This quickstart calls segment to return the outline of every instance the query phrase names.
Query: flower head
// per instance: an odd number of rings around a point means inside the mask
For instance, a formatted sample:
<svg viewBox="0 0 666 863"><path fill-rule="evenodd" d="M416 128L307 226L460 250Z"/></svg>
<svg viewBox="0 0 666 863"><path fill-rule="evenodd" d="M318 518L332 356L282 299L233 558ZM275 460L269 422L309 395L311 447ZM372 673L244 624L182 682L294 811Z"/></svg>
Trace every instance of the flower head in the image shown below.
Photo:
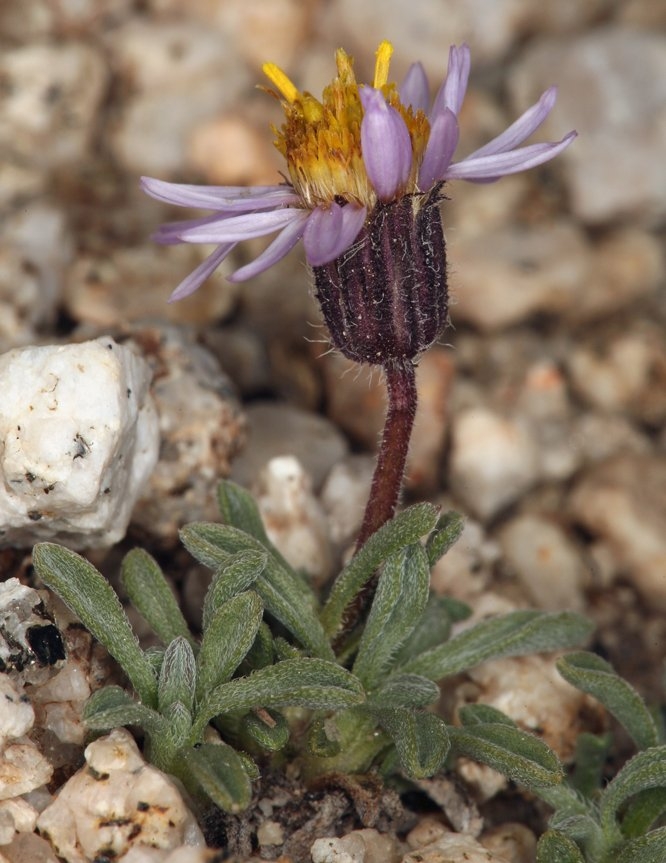
<svg viewBox="0 0 666 863"><path fill-rule="evenodd" d="M389 65L393 47L384 41L377 50L373 85L358 85L351 58L341 49L336 52L337 75L319 99L298 90L281 69L270 63L263 68L285 112L285 122L276 133L275 144L286 160L289 182L273 186L250 187L181 185L143 177L142 188L154 198L177 205L213 210L212 215L163 225L154 238L164 244L187 242L216 244L214 252L174 290L170 300L182 299L195 291L242 240L277 233L276 237L258 257L229 276L232 281L244 281L276 264L302 238L308 263L315 269L329 265L353 247L360 237L371 235L379 213L394 203L404 213L408 196L414 196L415 212L422 197L432 211L443 182L454 179L486 182L542 164L558 154L569 145L577 133L571 132L558 142L521 146L549 115L556 99L556 88L550 88L519 119L495 139L458 162L452 162L459 136L458 117L467 87L471 55L466 45L450 48L447 76L430 105L427 77L420 63L414 64L400 87L389 81Z"/></svg>

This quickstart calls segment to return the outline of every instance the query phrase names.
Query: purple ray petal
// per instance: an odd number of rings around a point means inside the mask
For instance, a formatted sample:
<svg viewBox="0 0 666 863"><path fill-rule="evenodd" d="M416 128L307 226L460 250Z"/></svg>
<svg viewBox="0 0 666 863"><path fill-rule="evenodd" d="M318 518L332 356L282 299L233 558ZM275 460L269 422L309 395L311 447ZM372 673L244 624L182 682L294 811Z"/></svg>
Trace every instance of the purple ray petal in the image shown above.
<svg viewBox="0 0 666 863"><path fill-rule="evenodd" d="M451 45L449 56L449 61L447 75L435 98L430 116L432 119L446 108L450 109L457 116L462 105L467 88L470 69L470 51L468 45L464 44L459 48Z"/></svg>
<svg viewBox="0 0 666 863"><path fill-rule="evenodd" d="M280 233L258 257L248 264L238 269L228 277L228 280L235 283L244 281L268 269L284 257L296 244L303 234L308 217L307 211L301 210L299 214L299 218L288 225Z"/></svg>
<svg viewBox="0 0 666 863"><path fill-rule="evenodd" d="M170 296L168 302L171 303L184 298L194 293L222 262L235 247L236 243L228 243L219 246L191 273L177 286Z"/></svg>
<svg viewBox="0 0 666 863"><path fill-rule="evenodd" d="M428 141L420 169L418 183L421 190L427 190L444 177L446 170L450 164L457 146L459 137L458 121L452 110L446 108L437 115L432 124Z"/></svg>
<svg viewBox="0 0 666 863"><path fill-rule="evenodd" d="M163 224L152 234L151 239L162 245L170 245L182 243L180 236L184 230L194 227L213 224L224 220L225 219L217 213L195 219L180 220Z"/></svg>
<svg viewBox="0 0 666 863"><path fill-rule="evenodd" d="M364 223L366 215L366 208L350 204L343 206L333 203L328 208L318 207L310 215L306 224L303 238L307 261L312 266L322 266L338 257L354 243Z"/></svg>
<svg viewBox="0 0 666 863"><path fill-rule="evenodd" d="M430 100L429 93L429 83L422 63L418 62L411 65L399 89L399 97L403 105L412 107L414 111L420 110L427 114L429 107Z"/></svg>
<svg viewBox="0 0 666 863"><path fill-rule="evenodd" d="M487 156L512 150L525 141L544 121L554 106L557 95L557 87L551 87L543 93L538 102L525 111L517 120L502 133L480 148L469 155L467 159Z"/></svg>
<svg viewBox="0 0 666 863"><path fill-rule="evenodd" d="M201 186L171 183L143 176L140 181L141 187L147 194L158 200L176 205L218 210L247 211L272 208L284 204L296 203L298 197L290 186L283 185L250 187L234 186Z"/></svg>
<svg viewBox="0 0 666 863"><path fill-rule="evenodd" d="M398 111L388 105L381 92L373 88L365 86L358 91L365 110L361 125L361 144L363 159L368 176L379 199L385 201L390 200L407 181L411 169L412 153L410 136L406 125Z"/></svg>
<svg viewBox="0 0 666 863"><path fill-rule="evenodd" d="M204 243L216 243L240 241L265 235L281 229L301 217L302 210L295 208L283 208L278 210L233 216L218 221L209 225L202 225L184 229L180 234L180 238L183 242Z"/></svg>
<svg viewBox="0 0 666 863"><path fill-rule="evenodd" d="M539 143L508 152L466 160L450 165L445 174L444 179L457 179L485 181L497 179L502 176L519 172L539 165L555 157L567 147L577 136L576 132L572 131L557 143Z"/></svg>

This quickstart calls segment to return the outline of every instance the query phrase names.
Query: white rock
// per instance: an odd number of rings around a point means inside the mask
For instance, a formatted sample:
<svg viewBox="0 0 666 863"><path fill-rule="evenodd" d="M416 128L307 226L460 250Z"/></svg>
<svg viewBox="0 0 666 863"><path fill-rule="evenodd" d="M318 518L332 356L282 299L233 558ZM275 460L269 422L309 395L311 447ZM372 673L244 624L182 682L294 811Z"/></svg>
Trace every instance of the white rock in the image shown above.
<svg viewBox="0 0 666 863"><path fill-rule="evenodd" d="M526 514L511 520L500 532L499 539L505 560L532 602L538 607L549 611L566 610L582 611L584 607L583 585L586 579L586 569L579 550L556 523L539 516Z"/></svg>
<svg viewBox="0 0 666 863"><path fill-rule="evenodd" d="M483 521L489 519L515 500L536 481L538 474L538 455L534 442L522 424L481 407L464 410L454 419L449 471L449 478L453 490L471 510L476 515Z"/></svg>
<svg viewBox="0 0 666 863"><path fill-rule="evenodd" d="M488 538L481 524L474 519L466 518L461 535L454 545L440 558L432 569L431 578L431 587L437 594L451 596L467 603L480 595L488 586L492 577L493 568L500 555L500 551L496 542ZM442 510L452 509L448 500Z"/></svg>
<svg viewBox="0 0 666 863"><path fill-rule="evenodd" d="M506 859L507 863L530 863L535 860L537 840L533 832L526 825L516 822L506 822L484 832L479 840L483 846L497 854L502 858Z"/></svg>
<svg viewBox="0 0 666 863"><path fill-rule="evenodd" d="M302 569L318 581L323 581L331 573L332 557L326 519L320 504L313 495L311 479L295 456L284 456L271 459L260 474L255 489L256 500L269 538L289 563L296 569Z"/></svg>
<svg viewBox="0 0 666 863"><path fill-rule="evenodd" d="M572 38L537 41L520 59L510 77L509 84L517 110L524 110L555 79L559 86L558 106L544 125L544 139L557 139L570 128L576 128L580 137L560 158L564 167L574 213L585 222L597 223L625 217L645 223L661 220L666 212L666 165L663 156L666 141L666 39L656 26L651 31L618 26L595 29Z"/></svg>
<svg viewBox="0 0 666 863"><path fill-rule="evenodd" d="M411 852L403 857L401 863L507 863L506 858L498 855L488 850L473 837L465 834L446 833L430 844Z"/></svg>
<svg viewBox="0 0 666 863"><path fill-rule="evenodd" d="M370 489L375 460L373 456L353 455L334 465L330 472L322 489L320 499L328 519L329 534L333 542L342 548L352 542L361 524Z"/></svg>
<svg viewBox="0 0 666 863"><path fill-rule="evenodd" d="M159 442L157 416L148 393L149 371L144 361L108 337L81 344L15 349L0 357L0 387L4 395L0 420L0 541L5 545L30 545L35 541L57 538L77 547L110 545L123 537L134 502L155 464Z"/></svg>
<svg viewBox="0 0 666 863"><path fill-rule="evenodd" d="M40 787L51 780L53 769L49 761L45 758L32 741L26 740L13 743L6 746L0 755L0 800L14 798Z"/></svg>
<svg viewBox="0 0 666 863"><path fill-rule="evenodd" d="M29 160L43 168L53 168L74 163L83 157L89 145L98 108L104 93L107 79L106 64L97 50L79 42L61 41L57 44L36 44L5 51L0 59L0 77L4 83L0 97L0 148L21 161Z"/></svg>
<svg viewBox="0 0 666 863"><path fill-rule="evenodd" d="M119 729L87 746L85 755L88 766L77 773L63 786L54 802L40 815L37 826L41 834L49 838L59 855L69 863L84 863L104 853L119 857L133 846L150 846L160 849L174 849L185 844L204 846L203 836L173 781L156 769L145 764L132 737L127 731Z"/></svg>
<svg viewBox="0 0 666 863"><path fill-rule="evenodd" d="M70 655L62 669L42 686L33 686L30 691L31 700L39 712L39 727L49 729L64 743L83 744L87 730L81 717L84 704L91 695L91 691L87 675L74 656Z"/></svg>
<svg viewBox="0 0 666 863"><path fill-rule="evenodd" d="M313 863L396 863L400 858L400 852L396 840L387 835L380 834L376 829L354 830L341 838L329 837L316 840L311 847L311 854Z"/></svg>
<svg viewBox="0 0 666 863"><path fill-rule="evenodd" d="M17 686L9 675L0 673L0 703L3 707L0 711L0 746L4 744L7 740L19 738L26 734L33 727L34 719L34 713L31 703L21 689Z"/></svg>
<svg viewBox="0 0 666 863"><path fill-rule="evenodd" d="M0 801L0 845L10 844L16 832L27 833L32 832L35 828L38 815L38 811L22 797Z"/></svg>
<svg viewBox="0 0 666 863"><path fill-rule="evenodd" d="M128 852L118 859L118 863L215 863L219 856L218 852L209 849L186 846L171 851L145 846L133 846Z"/></svg>
<svg viewBox="0 0 666 863"><path fill-rule="evenodd" d="M0 583L0 663L5 670L23 672L28 668L39 670L42 666L54 665L65 657L62 635L46 610L39 592L20 583L18 578L12 577Z"/></svg>

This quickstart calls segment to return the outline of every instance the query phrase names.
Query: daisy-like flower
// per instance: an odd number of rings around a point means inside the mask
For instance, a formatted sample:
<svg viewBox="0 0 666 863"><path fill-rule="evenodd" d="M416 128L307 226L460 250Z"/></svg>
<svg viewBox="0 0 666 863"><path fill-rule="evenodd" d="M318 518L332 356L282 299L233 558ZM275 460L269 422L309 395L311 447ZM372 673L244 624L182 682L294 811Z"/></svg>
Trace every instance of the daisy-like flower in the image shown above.
<svg viewBox="0 0 666 863"><path fill-rule="evenodd" d="M218 248L172 292L171 302L188 296L202 284L241 241L278 232L272 243L253 261L232 273L230 281L245 281L280 261L302 238L308 263L315 269L331 263L352 248L377 208L413 195L438 198L440 185L448 180L490 181L548 162L570 144L576 133L572 131L557 143L521 144L539 127L554 106L556 88L547 89L538 102L497 138L458 162L452 162L459 136L458 117L467 87L471 55L466 45L450 48L448 74L430 105L428 83L422 64L413 64L400 88L389 82L389 63L393 47L384 41L377 50L373 86L357 84L351 58L341 49L336 53L337 76L319 99L298 90L281 69L270 63L263 66L287 117L274 142L286 160L290 182L273 186L249 187L183 185L142 177L142 188L154 198L171 204L213 210L212 215L162 226L154 237L159 243L213 243Z"/></svg>

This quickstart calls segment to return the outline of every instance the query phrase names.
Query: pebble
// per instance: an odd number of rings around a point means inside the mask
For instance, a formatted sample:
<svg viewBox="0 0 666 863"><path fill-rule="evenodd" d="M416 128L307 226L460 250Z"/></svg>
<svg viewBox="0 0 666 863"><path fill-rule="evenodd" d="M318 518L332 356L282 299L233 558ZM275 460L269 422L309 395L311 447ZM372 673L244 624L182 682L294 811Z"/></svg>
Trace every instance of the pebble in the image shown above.
<svg viewBox="0 0 666 863"><path fill-rule="evenodd" d="M212 320L219 320L228 316L234 308L238 289L224 278L224 266L193 295L175 304L168 304L168 298L178 283L202 262L210 249L199 245L184 244L176 246L159 247L151 245L118 249L111 255L80 255L70 268L64 293L65 307L73 319L102 328L113 328L132 322L156 318L179 324L205 325Z"/></svg>
<svg viewBox="0 0 666 863"><path fill-rule="evenodd" d="M449 240L449 259L455 262L455 280L452 285L456 321L469 323L484 332L492 332L524 322L539 313L555 316L576 325L614 312L655 291L664 273L662 250L656 239L636 229L617 229L592 248L581 230L568 222L561 221L542 226L509 226L479 235L469 236L452 234Z"/></svg>
<svg viewBox="0 0 666 863"><path fill-rule="evenodd" d="M159 439L158 420L148 390L150 372L143 359L106 337L84 343L15 349L0 357L0 377L2 381L3 409L0 419L0 439L5 443L0 467L4 480L0 489L0 540L3 545L28 546L39 540L63 539L77 548L110 545L124 536L134 503L157 460Z"/></svg>
<svg viewBox="0 0 666 863"><path fill-rule="evenodd" d="M329 536L338 549L345 549L352 543L361 525L370 490L375 463L375 457L368 455L351 455L334 465L327 477L321 491L320 500L327 517Z"/></svg>
<svg viewBox="0 0 666 863"><path fill-rule="evenodd" d="M9 740L20 738L30 731L34 723L34 712L29 700L8 674L0 673L0 698L3 708L0 712L0 745L4 745Z"/></svg>
<svg viewBox="0 0 666 863"><path fill-rule="evenodd" d="M403 857L401 863L507 863L506 858L484 847L479 841L467 834L445 833L430 844L413 851Z"/></svg>
<svg viewBox="0 0 666 863"><path fill-rule="evenodd" d="M12 577L0 582L0 667L4 671L15 671L20 673L33 668L54 665L64 659L65 651L62 637L53 619L45 607L41 596L38 591L21 584L18 578Z"/></svg>
<svg viewBox="0 0 666 863"><path fill-rule="evenodd" d="M0 846L5 846L11 843L16 833L32 833L35 828L38 815L38 811L26 800L21 797L0 801Z"/></svg>
<svg viewBox="0 0 666 863"><path fill-rule="evenodd" d="M246 411L248 427L248 444L234 461L231 470L231 479L249 488L253 485L265 464L272 458L283 455L293 455L298 458L311 478L315 490L319 489L332 467L347 455L348 445L344 437L334 424L324 418L285 403L258 401L248 405Z"/></svg>
<svg viewBox="0 0 666 863"><path fill-rule="evenodd" d="M21 41L52 36L56 38L64 33L86 36L94 26L109 27L127 15L132 6L133 0L81 0L54 3L49 0L31 0L29 5L20 0L3 0L0 10L0 30L4 38Z"/></svg>
<svg viewBox="0 0 666 863"><path fill-rule="evenodd" d="M62 863L56 856L49 843L35 833L19 833L10 845L4 847L0 853L0 863Z"/></svg>
<svg viewBox="0 0 666 863"><path fill-rule="evenodd" d="M87 155L99 108L107 86L108 72L105 62L98 49L78 41L62 40L57 44L34 44L5 50L0 58L0 78L3 82L0 98L0 148L11 161L38 166L40 170L60 168L75 164Z"/></svg>
<svg viewBox="0 0 666 863"><path fill-rule="evenodd" d="M20 738L3 746L0 755L0 800L15 798L41 787L51 780L53 773L53 768L49 761L40 751L32 741L26 738Z"/></svg>
<svg viewBox="0 0 666 863"><path fill-rule="evenodd" d="M324 511L312 492L312 482L296 456L282 456L271 459L261 471L253 489L255 498L269 539L294 569L304 571L318 584L325 582L332 570L333 558Z"/></svg>
<svg viewBox="0 0 666 863"><path fill-rule="evenodd" d="M569 610L582 612L586 606L583 588L587 580L585 563L579 549L560 526L553 521L538 515L525 514L516 517L503 526L498 536L504 565L519 581L521 588L535 607L550 611Z"/></svg>
<svg viewBox="0 0 666 863"><path fill-rule="evenodd" d="M479 841L487 849L506 859L507 863L531 863L535 860L537 840L533 832L523 824L515 822L507 822L484 832Z"/></svg>
<svg viewBox="0 0 666 863"><path fill-rule="evenodd" d="M154 372L151 393L158 411L161 443L158 462L143 490L133 514L133 524L170 546L178 542L178 529L191 521L215 521L219 516L216 500L216 489L220 479L229 474L232 459L243 444L245 427L243 415L231 383L223 373L213 355L195 342L186 330L165 324L130 327L131 340Z"/></svg>
<svg viewBox="0 0 666 863"><path fill-rule="evenodd" d="M539 467L537 449L524 424L517 420L508 419L484 407L462 410L453 420L451 451L449 457L448 476L452 491L482 522L488 521L516 500L537 481Z"/></svg>
<svg viewBox="0 0 666 863"><path fill-rule="evenodd" d="M313 863L398 863L401 855L397 840L374 829L368 828L360 830L355 830L340 838L330 837L317 839L312 845L311 854Z"/></svg>
<svg viewBox="0 0 666 863"><path fill-rule="evenodd" d="M270 138L264 129L260 130L247 119L236 114L226 114L198 124L193 130L188 141L188 161L207 183L218 185L271 185L279 181L278 173L279 165L277 152L271 145Z"/></svg>
<svg viewBox="0 0 666 863"><path fill-rule="evenodd" d="M163 849L174 849L184 844L202 846L205 842L193 816L186 806L174 782L158 770L145 764L131 735L125 729L117 729L93 742L85 750L86 767L77 772L61 789L54 802L40 814L37 825L41 835L49 839L59 856L69 863L83 863L103 855L118 858L134 846L145 845Z"/></svg>
<svg viewBox="0 0 666 863"><path fill-rule="evenodd" d="M580 137L561 156L572 208L576 216L590 224L601 224L620 219L646 224L656 223L666 215L666 168L663 157L666 141L664 106L666 102L666 36L656 28L649 30L610 25L562 39L540 39L526 50L509 74L508 85L517 111L523 111L555 79L559 86L558 105L543 127L545 139L558 138L570 128L577 128Z"/></svg>
<svg viewBox="0 0 666 863"><path fill-rule="evenodd" d="M597 539L611 547L622 576L631 583L649 606L666 612L666 536L663 529L666 519L666 459L662 456L625 453L618 455L589 469L580 479L572 490L567 506L570 517Z"/></svg>
<svg viewBox="0 0 666 863"><path fill-rule="evenodd" d="M202 848L187 846L177 848L172 851L140 845L135 845L125 854L118 858L117 863L219 863L219 852Z"/></svg>
<svg viewBox="0 0 666 863"><path fill-rule="evenodd" d="M88 732L81 718L84 705L91 694L91 688L87 678L86 671L73 656L69 656L62 670L41 686L31 688L30 697L39 718L39 727L51 730L61 742L82 745Z"/></svg>
<svg viewBox="0 0 666 863"><path fill-rule="evenodd" d="M477 598L490 585L494 566L500 555L500 550L496 542L488 537L480 523L473 518L466 518L462 533L457 541L437 562L431 570L431 588L435 593L452 597L467 602ZM448 501L441 506L443 512L452 508Z"/></svg>
<svg viewBox="0 0 666 863"><path fill-rule="evenodd" d="M248 73L232 43L223 32L192 20L166 21L137 19L113 31L107 40L113 70L132 95L125 100L121 114L109 132L109 145L123 168L134 174L144 173L165 178L182 168L187 148L188 137L195 125L235 103L249 82Z"/></svg>

